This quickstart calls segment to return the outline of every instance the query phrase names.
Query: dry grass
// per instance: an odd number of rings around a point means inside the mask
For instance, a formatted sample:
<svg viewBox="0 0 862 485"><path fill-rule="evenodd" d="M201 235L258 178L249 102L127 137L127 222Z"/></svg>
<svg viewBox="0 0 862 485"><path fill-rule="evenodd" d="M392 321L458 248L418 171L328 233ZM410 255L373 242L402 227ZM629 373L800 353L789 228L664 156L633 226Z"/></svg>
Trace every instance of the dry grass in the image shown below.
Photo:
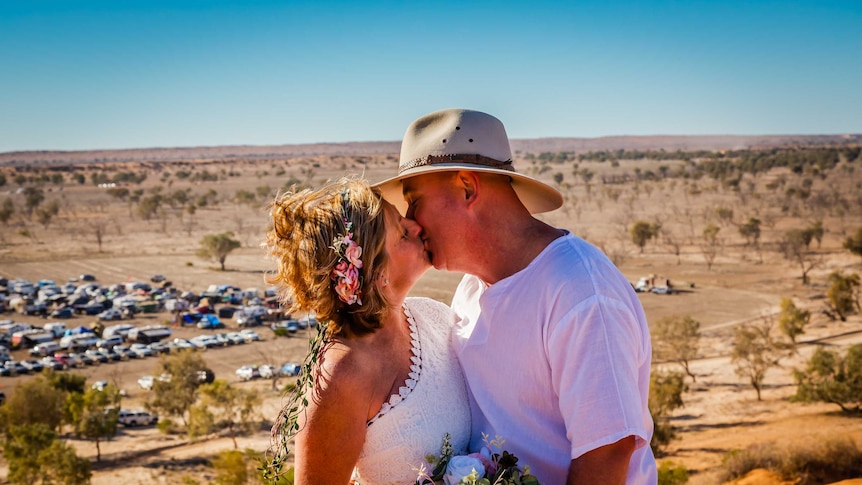
<svg viewBox="0 0 862 485"><path fill-rule="evenodd" d="M724 461L725 474L723 478L726 481L743 477L751 471L757 469L766 469L776 474L785 480L798 480L799 485L812 485L836 482L841 480L862 477L862 452L852 440L844 438L831 438L811 442L778 444L771 442L754 444L743 450L735 450L726 455Z"/></svg>

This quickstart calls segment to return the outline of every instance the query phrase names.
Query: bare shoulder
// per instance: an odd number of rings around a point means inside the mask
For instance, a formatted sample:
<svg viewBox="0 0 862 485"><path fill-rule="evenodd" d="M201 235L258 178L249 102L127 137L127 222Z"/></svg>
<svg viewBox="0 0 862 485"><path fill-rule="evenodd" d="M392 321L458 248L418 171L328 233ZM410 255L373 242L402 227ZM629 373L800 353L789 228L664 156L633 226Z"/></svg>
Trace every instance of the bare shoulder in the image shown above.
<svg viewBox="0 0 862 485"><path fill-rule="evenodd" d="M328 344L319 361L319 375L316 381L316 391L323 398L338 400L343 397L346 401L355 404L364 398L370 399L371 392L379 376L382 359L374 358L365 346L353 341L334 340Z"/></svg>

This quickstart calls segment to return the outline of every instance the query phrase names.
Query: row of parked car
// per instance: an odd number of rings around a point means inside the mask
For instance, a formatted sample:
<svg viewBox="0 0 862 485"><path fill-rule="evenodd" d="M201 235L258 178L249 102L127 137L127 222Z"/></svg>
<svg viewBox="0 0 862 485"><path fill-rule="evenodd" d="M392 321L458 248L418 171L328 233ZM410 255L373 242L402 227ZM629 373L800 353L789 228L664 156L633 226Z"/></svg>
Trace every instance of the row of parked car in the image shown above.
<svg viewBox="0 0 862 485"><path fill-rule="evenodd" d="M299 364L293 363L283 363L280 367L268 364L258 365L246 365L241 367L235 371L237 377L241 380L247 381L258 378L270 379L279 376L297 376L300 372L301 368Z"/></svg>

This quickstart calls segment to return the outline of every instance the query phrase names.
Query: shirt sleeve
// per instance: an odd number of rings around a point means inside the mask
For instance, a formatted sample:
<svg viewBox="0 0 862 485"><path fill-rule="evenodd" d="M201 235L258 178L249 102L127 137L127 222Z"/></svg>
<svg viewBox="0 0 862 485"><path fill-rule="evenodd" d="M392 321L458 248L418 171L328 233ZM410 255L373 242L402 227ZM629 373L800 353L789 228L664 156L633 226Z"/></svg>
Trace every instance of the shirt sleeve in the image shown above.
<svg viewBox="0 0 862 485"><path fill-rule="evenodd" d="M638 448L647 443L651 432L645 429L644 414L647 406L638 385L640 367L646 356L637 317L624 303L607 297L595 295L580 303L560 319L550 324L547 341L547 347L554 389L566 427L567 436L572 444L570 456L574 459L592 450L632 435L636 436Z"/></svg>

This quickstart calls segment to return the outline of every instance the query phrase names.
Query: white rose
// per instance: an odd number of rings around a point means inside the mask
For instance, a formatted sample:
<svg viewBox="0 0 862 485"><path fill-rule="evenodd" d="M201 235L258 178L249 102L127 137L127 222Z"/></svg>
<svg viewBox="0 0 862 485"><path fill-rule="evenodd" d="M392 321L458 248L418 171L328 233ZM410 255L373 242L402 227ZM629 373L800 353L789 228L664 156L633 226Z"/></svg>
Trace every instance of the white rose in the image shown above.
<svg viewBox="0 0 862 485"><path fill-rule="evenodd" d="M468 456L453 456L450 460L446 468L444 479L445 485L456 485L465 477L469 475L475 469L479 477L483 477L485 472L484 466L479 459Z"/></svg>

